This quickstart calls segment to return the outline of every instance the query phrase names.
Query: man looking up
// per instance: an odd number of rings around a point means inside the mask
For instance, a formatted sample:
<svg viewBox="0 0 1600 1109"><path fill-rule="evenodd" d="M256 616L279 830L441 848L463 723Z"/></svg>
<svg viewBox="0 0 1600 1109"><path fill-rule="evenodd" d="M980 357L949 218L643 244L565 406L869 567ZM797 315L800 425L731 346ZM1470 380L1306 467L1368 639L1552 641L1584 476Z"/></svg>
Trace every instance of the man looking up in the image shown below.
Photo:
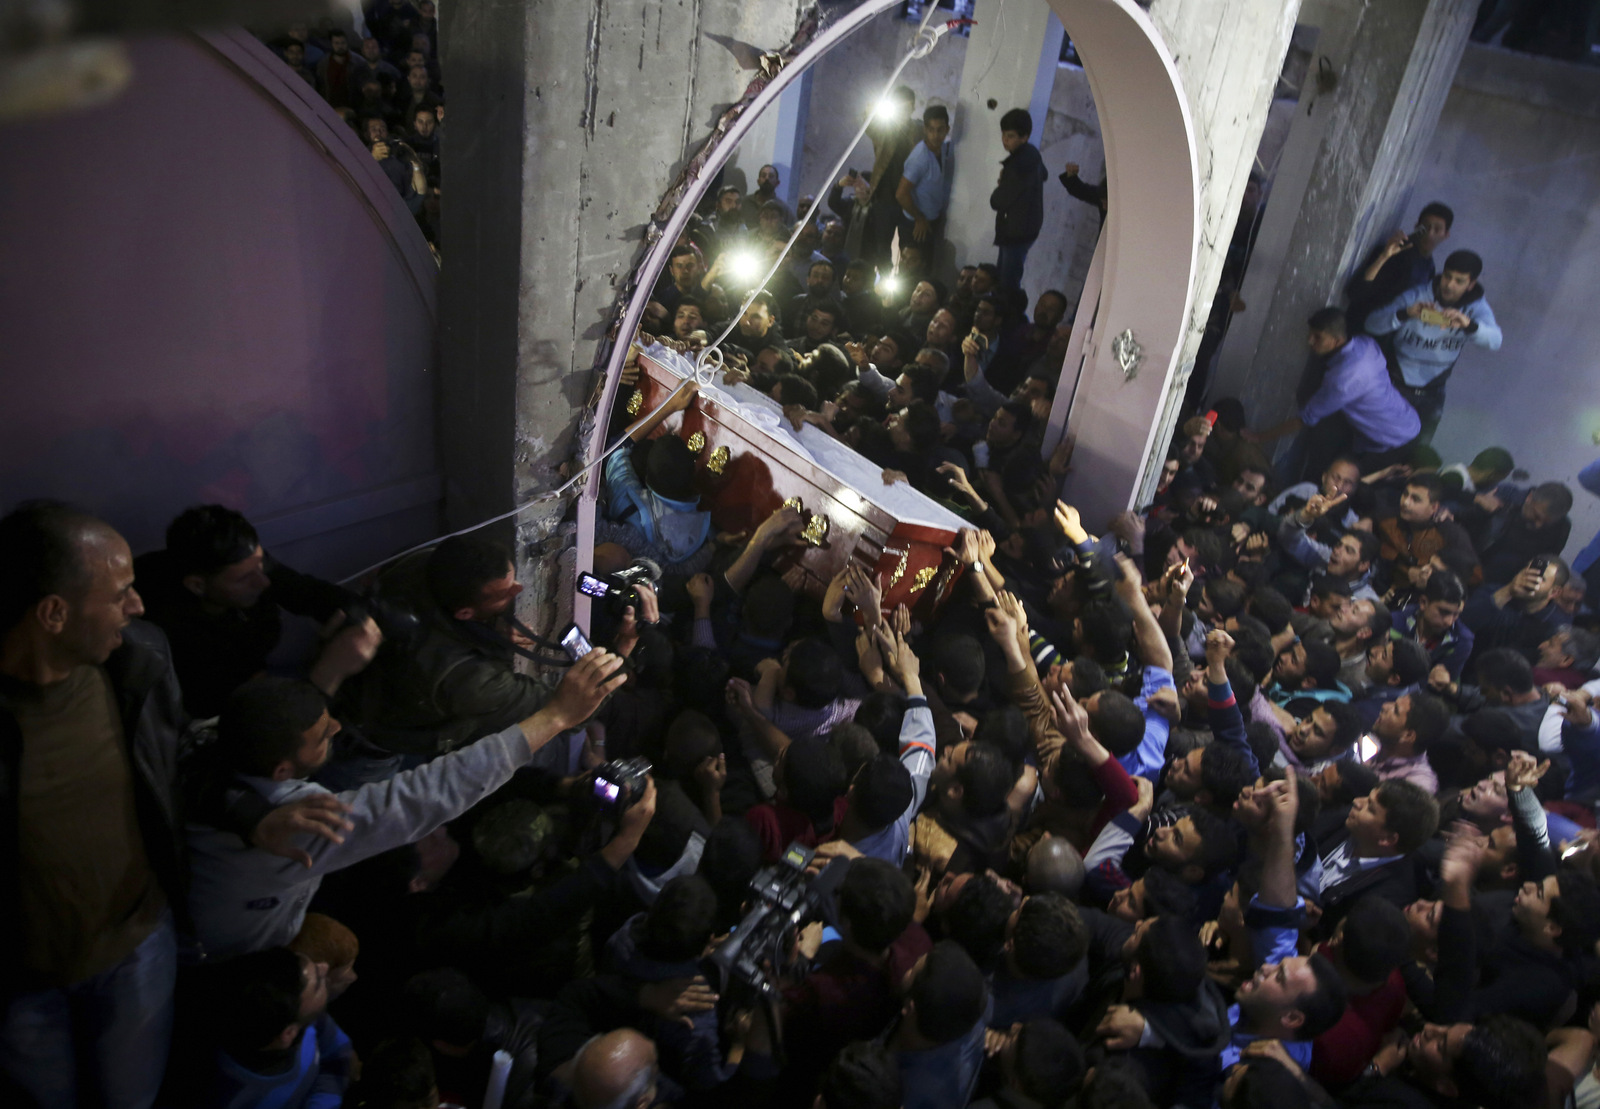
<svg viewBox="0 0 1600 1109"><path fill-rule="evenodd" d="M1449 673L1452 681L1458 681L1473 650L1475 638L1470 628L1459 620L1465 601L1465 592L1459 578L1448 572L1435 572L1429 578L1419 601L1391 613L1394 627L1402 637L1413 640L1427 650L1431 666L1443 666Z"/></svg>
<svg viewBox="0 0 1600 1109"><path fill-rule="evenodd" d="M143 613L127 542L105 522L62 504L34 501L0 518L0 748L0 883L5 952L0 997L0 1065L8 1080L45 1106L69 1106L83 1101L133 1109L152 1105L163 1077L172 1027L176 948L172 908L184 905L180 766L194 746L164 639L158 628L137 619ZM225 814L231 827L249 841L289 858L310 859L291 840L300 832L315 831L336 841L345 825L332 798L272 811L259 799Z"/></svg>
<svg viewBox="0 0 1600 1109"><path fill-rule="evenodd" d="M1442 416L1446 383L1463 348L1469 343L1491 351L1500 349L1503 335L1479 281L1483 266L1480 256L1470 251L1455 251L1446 260L1441 275L1433 281L1415 286L1373 312L1366 322L1367 332L1377 336L1394 335L1390 341L1401 394L1416 409L1421 421L1420 442L1429 444Z"/></svg>
<svg viewBox="0 0 1600 1109"><path fill-rule="evenodd" d="M948 110L941 105L930 105L923 113L923 141L906 157L902 177L894 195L902 210L899 235L902 244L913 242L929 248L941 238L940 222L949 196L948 156L945 147L950 130Z"/></svg>
<svg viewBox="0 0 1600 1109"><path fill-rule="evenodd" d="M1027 109L1015 108L1003 114L1000 121L1001 144L1006 153L996 187L991 193L990 206L995 212L995 240L1002 289L1020 289L1028 252L1040 233L1043 221L1043 187L1048 175L1038 148L1029 142L1033 121Z"/></svg>
<svg viewBox="0 0 1600 1109"><path fill-rule="evenodd" d="M1442 518L1443 485L1437 474L1417 473L1407 479L1396 514L1377 520L1374 530L1380 541L1380 559L1387 572L1381 584L1408 594L1421 589L1435 571L1432 563L1437 557L1450 567L1461 567L1463 573L1477 564L1477 556L1464 529L1452 520Z"/></svg>
<svg viewBox="0 0 1600 1109"><path fill-rule="evenodd" d="M1375 340L1363 335L1349 336L1344 311L1328 306L1309 317L1307 344L1313 355L1326 362L1322 384L1296 415L1265 431L1245 434L1245 439L1261 443L1303 429L1310 429L1304 466L1314 474L1345 449L1341 427L1323 423L1331 417L1341 414L1355 436L1350 446L1364 469L1379 469L1396 461L1401 449L1415 439L1422 425L1415 409L1402 397L1390 380L1382 352Z"/></svg>
<svg viewBox="0 0 1600 1109"><path fill-rule="evenodd" d="M1449 236L1454 217L1451 209L1439 202L1431 202L1423 208L1411 235L1397 229L1382 246L1375 249L1364 266L1347 284L1348 316L1359 331L1372 311L1412 288L1432 281L1437 274L1432 252Z"/></svg>
<svg viewBox="0 0 1600 1109"><path fill-rule="evenodd" d="M776 167L769 164L760 167L757 176L757 189L744 197L742 205L745 226L752 229L759 227L761 210L769 202L778 200L777 189L781 182L780 174ZM786 224L792 222L786 211L785 218Z"/></svg>

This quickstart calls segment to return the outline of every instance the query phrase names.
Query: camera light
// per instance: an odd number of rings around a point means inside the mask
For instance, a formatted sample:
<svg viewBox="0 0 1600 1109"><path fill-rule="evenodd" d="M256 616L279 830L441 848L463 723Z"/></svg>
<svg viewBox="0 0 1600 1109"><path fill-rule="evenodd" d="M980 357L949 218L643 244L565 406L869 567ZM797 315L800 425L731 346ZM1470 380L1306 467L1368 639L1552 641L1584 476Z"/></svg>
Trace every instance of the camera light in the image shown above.
<svg viewBox="0 0 1600 1109"><path fill-rule="evenodd" d="M762 260L756 252L749 250L733 253L729 259L728 268L730 275L737 281L743 283L754 283L762 274Z"/></svg>
<svg viewBox="0 0 1600 1109"><path fill-rule="evenodd" d="M891 296L897 295L900 290L900 283L898 278L892 275L885 275L878 281L878 289L882 295Z"/></svg>
<svg viewBox="0 0 1600 1109"><path fill-rule="evenodd" d="M886 96L879 100L874 109L874 115L878 120L886 122L893 122L904 118L904 111L901 104L892 97Z"/></svg>

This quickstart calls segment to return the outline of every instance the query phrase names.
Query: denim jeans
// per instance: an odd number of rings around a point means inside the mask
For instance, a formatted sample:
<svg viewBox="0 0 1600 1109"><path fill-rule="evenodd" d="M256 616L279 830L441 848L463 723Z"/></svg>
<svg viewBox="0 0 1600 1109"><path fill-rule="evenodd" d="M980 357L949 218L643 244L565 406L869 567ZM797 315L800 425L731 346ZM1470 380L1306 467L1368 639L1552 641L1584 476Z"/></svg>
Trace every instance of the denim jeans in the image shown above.
<svg viewBox="0 0 1600 1109"><path fill-rule="evenodd" d="M997 265L999 272L999 286L1004 289L1020 289L1024 273L1026 258L1035 241L1031 240L1025 243L1014 245L1002 245L997 247L998 254Z"/></svg>
<svg viewBox="0 0 1600 1109"><path fill-rule="evenodd" d="M0 1065L11 1079L34 1097L41 1109L73 1109L80 1104L115 1109L146 1109L156 1101L166 1067L173 1024L173 1000L177 964L176 937L169 913L135 951L111 969L71 986L15 995L6 1002L0 1033Z"/></svg>

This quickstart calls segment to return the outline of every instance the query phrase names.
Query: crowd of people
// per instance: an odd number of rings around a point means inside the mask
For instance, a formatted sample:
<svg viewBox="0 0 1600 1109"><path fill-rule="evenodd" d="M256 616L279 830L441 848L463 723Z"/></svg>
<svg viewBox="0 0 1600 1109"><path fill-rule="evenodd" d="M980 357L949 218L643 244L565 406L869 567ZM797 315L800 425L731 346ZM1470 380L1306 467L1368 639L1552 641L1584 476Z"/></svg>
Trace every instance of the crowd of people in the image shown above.
<svg viewBox="0 0 1600 1109"><path fill-rule="evenodd" d="M384 1109L795 1105L822 1109L1456 1107L1519 1109L1600 1105L1599 693L1598 540L1568 565L1573 493L1561 482L1522 485L1503 446L1448 465L1426 443L1456 351L1499 343L1475 256L1430 260L1454 218L1441 204L1365 263L1346 308L1313 315L1307 341L1318 368L1295 419L1258 433L1231 399L1181 424L1151 504L1098 525L1061 500L1071 443L1044 458L1041 444L1070 330L1064 295L1022 296L1030 200L1046 184L1026 111L1003 115L994 261L962 267L952 289L929 275L945 117L928 111L917 147L885 137L871 177L852 171L786 255L794 223L766 166L751 197L724 188L675 249L646 325L649 336L692 350L731 321L726 372L965 519L947 555L962 573L939 609L887 608L883 582L852 562L813 597L784 573L806 521L784 505L748 534L715 533L684 441L658 430L696 396L689 387L640 420L606 464L592 627L549 639L514 618L520 585L511 549L476 531L393 561L357 592L277 563L245 516L218 504L192 507L170 522L164 548L136 556L112 524L60 502L28 502L0 517L0 851L8 933L0 1099L7 1106ZM388 126L363 92L391 44L431 43L426 0L361 47L292 34L284 54L343 112ZM1258 444L1293 430L1299 446L1280 471ZM751 300L748 285L780 258L777 276ZM1600 463L1580 479L1600 496Z"/></svg>
<svg viewBox="0 0 1600 1109"><path fill-rule="evenodd" d="M440 148L444 124L444 93L438 58L438 20L435 0L379 0L363 4L363 21L358 28L326 16L316 25L296 21L280 34L265 37L268 45L295 74L312 87L355 132L397 191L433 248L440 247Z"/></svg>

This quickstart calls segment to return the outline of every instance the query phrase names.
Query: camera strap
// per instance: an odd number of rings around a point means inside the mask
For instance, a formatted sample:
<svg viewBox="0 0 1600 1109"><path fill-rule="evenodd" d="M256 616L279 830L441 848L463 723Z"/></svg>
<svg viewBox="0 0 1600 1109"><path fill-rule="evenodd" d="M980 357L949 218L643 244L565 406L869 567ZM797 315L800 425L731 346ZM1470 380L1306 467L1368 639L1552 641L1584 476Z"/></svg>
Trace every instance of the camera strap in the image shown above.
<svg viewBox="0 0 1600 1109"><path fill-rule="evenodd" d="M558 643L553 643L536 634L513 616L508 615L503 618L514 628L541 649L555 653L561 657L551 658L523 646L497 629L472 621L465 622L465 629L469 634L502 647L506 647L519 656L542 665L570 667L574 660L565 657L565 649Z"/></svg>

